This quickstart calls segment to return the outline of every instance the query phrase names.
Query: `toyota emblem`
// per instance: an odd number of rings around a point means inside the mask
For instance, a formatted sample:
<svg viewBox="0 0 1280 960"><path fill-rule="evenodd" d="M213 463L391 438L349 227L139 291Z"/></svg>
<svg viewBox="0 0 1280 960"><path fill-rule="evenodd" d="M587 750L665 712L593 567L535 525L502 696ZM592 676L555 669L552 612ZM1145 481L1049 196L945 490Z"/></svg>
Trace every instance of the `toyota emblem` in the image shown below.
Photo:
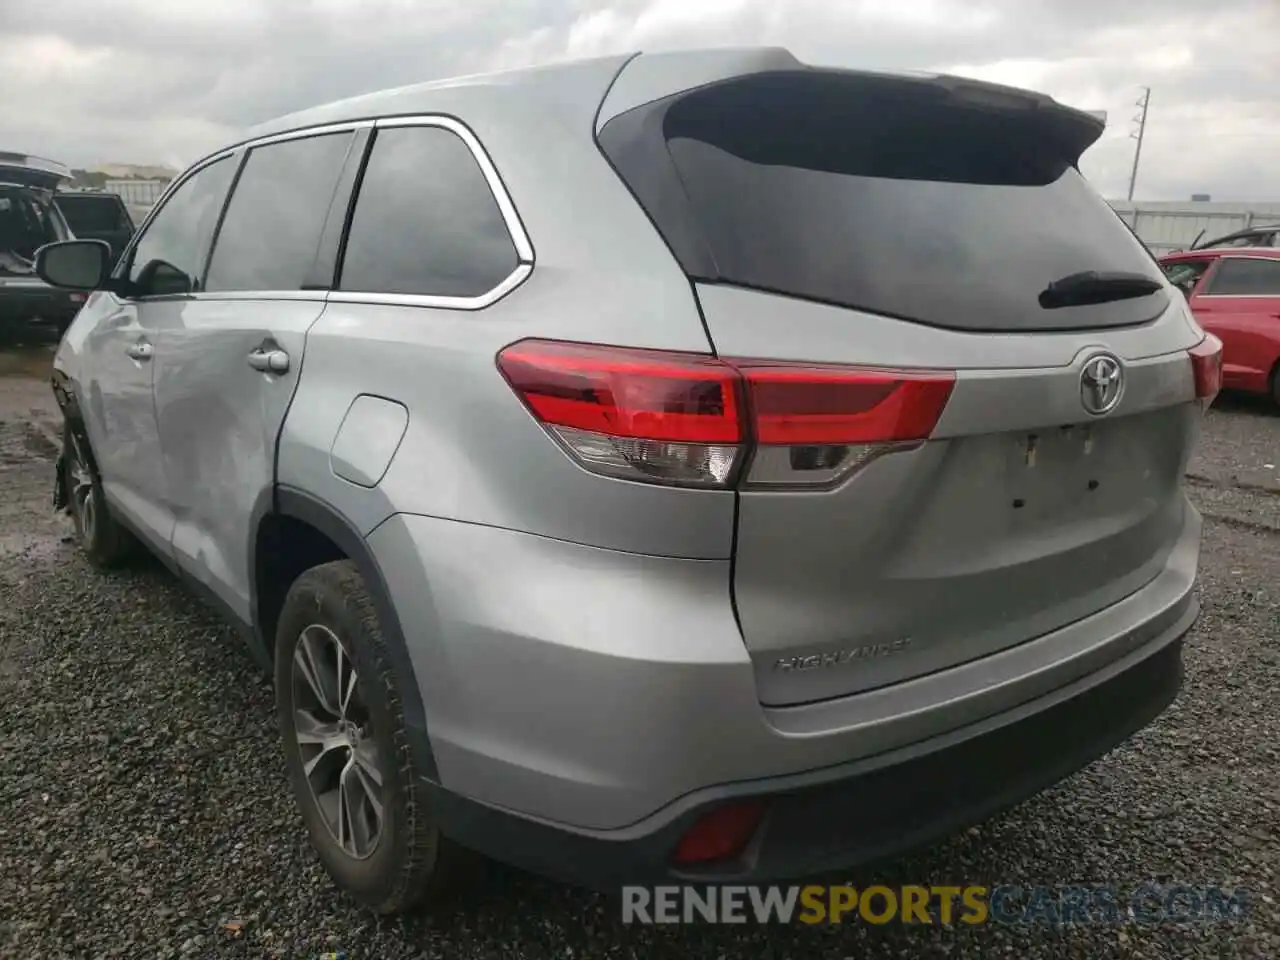
<svg viewBox="0 0 1280 960"><path fill-rule="evenodd" d="M1090 415L1101 416L1111 412L1118 404L1122 394L1124 385L1124 372L1120 360L1113 355L1104 353L1091 356L1084 364L1080 377L1080 391L1082 406Z"/></svg>

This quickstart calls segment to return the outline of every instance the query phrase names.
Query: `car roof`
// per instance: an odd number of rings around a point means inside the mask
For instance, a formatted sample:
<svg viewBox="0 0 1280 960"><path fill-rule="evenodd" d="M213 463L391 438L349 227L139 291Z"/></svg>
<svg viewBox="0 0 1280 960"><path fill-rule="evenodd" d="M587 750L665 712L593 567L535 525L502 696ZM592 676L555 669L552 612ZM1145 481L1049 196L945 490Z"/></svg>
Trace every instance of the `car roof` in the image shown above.
<svg viewBox="0 0 1280 960"><path fill-rule="evenodd" d="M563 62L544 66L456 77L386 89L311 107L270 120L249 129L242 142L302 129L365 119L399 115L404 116L452 111L482 110L493 103L519 101L526 105L536 101L550 101L568 81L594 95L596 105L620 70L634 53Z"/></svg>
<svg viewBox="0 0 1280 960"><path fill-rule="evenodd" d="M760 46L693 49L656 53L633 52L586 59L568 60L541 66L443 79L378 91L309 108L271 120L249 129L239 143L316 127L384 117L441 114L464 118L470 126L499 116L518 123L529 113L540 119L552 112L576 121L584 118L597 129L610 117L673 93L734 76L765 71L822 69L863 76L908 79L971 89L991 97L1012 96L1069 114L1099 135L1105 124L1094 115L1064 105L1043 94L1004 85L924 71L854 70L804 63L783 47ZM532 119L532 129L540 133L539 119Z"/></svg>

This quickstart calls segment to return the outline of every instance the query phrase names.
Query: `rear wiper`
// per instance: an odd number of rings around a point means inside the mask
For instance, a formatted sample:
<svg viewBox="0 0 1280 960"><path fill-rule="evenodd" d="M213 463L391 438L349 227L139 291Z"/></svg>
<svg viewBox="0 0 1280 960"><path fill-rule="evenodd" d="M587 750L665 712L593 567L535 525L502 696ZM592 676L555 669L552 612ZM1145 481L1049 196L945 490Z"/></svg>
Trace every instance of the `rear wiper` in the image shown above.
<svg viewBox="0 0 1280 960"><path fill-rule="evenodd" d="M1164 287L1160 282L1144 274L1123 272L1082 271L1062 278L1049 284L1039 295L1039 304L1046 309L1097 304L1145 296L1158 292Z"/></svg>

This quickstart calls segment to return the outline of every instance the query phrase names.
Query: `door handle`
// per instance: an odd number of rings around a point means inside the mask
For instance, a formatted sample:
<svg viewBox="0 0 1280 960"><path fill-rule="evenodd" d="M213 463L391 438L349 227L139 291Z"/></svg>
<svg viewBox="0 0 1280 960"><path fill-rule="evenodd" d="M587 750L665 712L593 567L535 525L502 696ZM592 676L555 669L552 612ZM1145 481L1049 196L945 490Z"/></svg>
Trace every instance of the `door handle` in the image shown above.
<svg viewBox="0 0 1280 960"><path fill-rule="evenodd" d="M287 372L290 366L290 359L288 354L280 348L267 350L262 348L258 348L251 352L247 358L249 366L255 370L262 372L281 374Z"/></svg>
<svg viewBox="0 0 1280 960"><path fill-rule="evenodd" d="M153 345L147 342L140 342L129 345L126 349L126 354L132 359L139 361L147 361L151 359L153 355Z"/></svg>

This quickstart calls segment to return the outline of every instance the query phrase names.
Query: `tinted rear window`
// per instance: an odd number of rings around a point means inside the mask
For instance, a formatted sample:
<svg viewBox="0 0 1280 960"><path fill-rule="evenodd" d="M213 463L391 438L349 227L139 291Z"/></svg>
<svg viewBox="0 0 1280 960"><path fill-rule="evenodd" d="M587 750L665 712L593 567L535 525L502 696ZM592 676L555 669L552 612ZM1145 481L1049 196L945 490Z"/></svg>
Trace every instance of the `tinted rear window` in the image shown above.
<svg viewBox="0 0 1280 960"><path fill-rule="evenodd" d="M129 225L124 221L120 201L113 197L61 196L55 201L73 231L100 231L107 232L128 229Z"/></svg>
<svg viewBox="0 0 1280 960"><path fill-rule="evenodd" d="M252 149L234 189L216 240L208 271L207 292L255 291L297 291L304 287L316 257L321 235L353 135L345 132L283 141Z"/></svg>
<svg viewBox="0 0 1280 960"><path fill-rule="evenodd" d="M353 212L338 289L349 291L469 298L485 294L502 282L518 266L518 255L496 199L470 148L456 133L438 126L387 128L377 132Z"/></svg>
<svg viewBox="0 0 1280 960"><path fill-rule="evenodd" d="M926 86L834 73L763 74L703 88L617 117L602 131L601 143L690 274L699 279L754 287L945 327L976 330L1068 329L1142 323L1155 317L1169 303L1165 293L1095 305L1044 309L1037 298L1049 283L1080 271L1127 271L1161 279L1161 272L1149 253L1075 169L1073 151L1045 115L1018 115L956 105Z"/></svg>

